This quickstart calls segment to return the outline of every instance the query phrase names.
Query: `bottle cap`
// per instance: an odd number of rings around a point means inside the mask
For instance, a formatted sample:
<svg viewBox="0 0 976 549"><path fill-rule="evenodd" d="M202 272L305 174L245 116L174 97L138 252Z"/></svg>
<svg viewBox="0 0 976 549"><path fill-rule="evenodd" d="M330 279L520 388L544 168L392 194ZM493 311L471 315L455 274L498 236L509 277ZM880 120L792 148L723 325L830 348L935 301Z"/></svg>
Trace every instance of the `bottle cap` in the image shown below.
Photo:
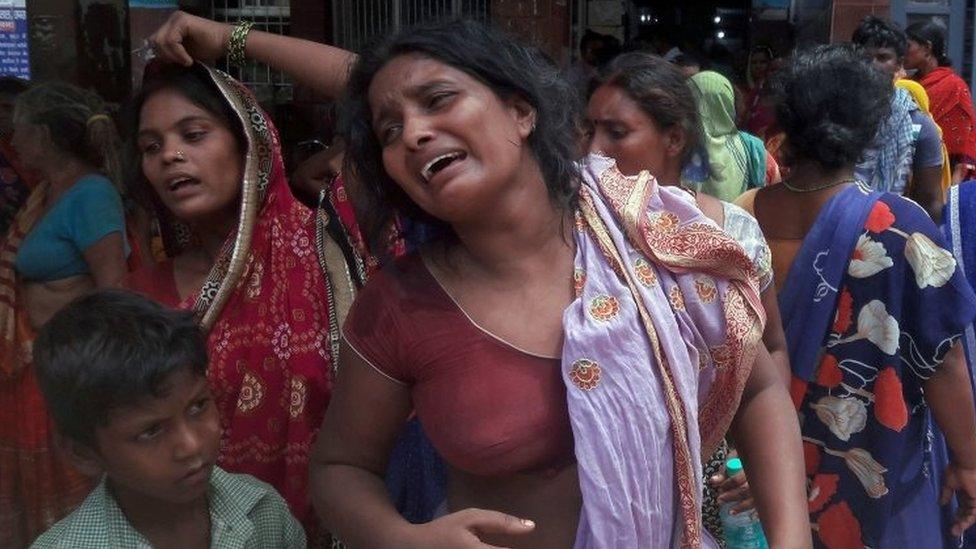
<svg viewBox="0 0 976 549"><path fill-rule="evenodd" d="M725 464L726 470L726 476L731 477L736 475L743 470L743 465L740 458L732 458L727 460Z"/></svg>

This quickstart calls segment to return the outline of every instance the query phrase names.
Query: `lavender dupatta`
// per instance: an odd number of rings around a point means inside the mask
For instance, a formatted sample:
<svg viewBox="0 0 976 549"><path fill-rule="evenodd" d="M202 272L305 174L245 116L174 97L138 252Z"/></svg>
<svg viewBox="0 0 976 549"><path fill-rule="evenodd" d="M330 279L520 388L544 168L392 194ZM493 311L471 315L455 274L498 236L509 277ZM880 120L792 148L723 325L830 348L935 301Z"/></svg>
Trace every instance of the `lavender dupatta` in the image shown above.
<svg viewBox="0 0 976 549"><path fill-rule="evenodd" d="M583 501L576 548L661 547L714 545L701 530L701 454L712 450L729 425L754 359L764 320L752 263L741 248L698 210L692 197L680 189L659 186L648 174L626 179L609 159L591 156L585 161L581 205L577 215L576 298L564 314L565 341L562 360Z"/></svg>
<svg viewBox="0 0 976 549"><path fill-rule="evenodd" d="M839 287L866 220L881 193L858 184L851 186L833 197L824 205L816 223L809 231L792 265L786 282L779 295L779 306L787 342L790 362L794 376L805 381L812 380L823 344L823 338L836 313Z"/></svg>

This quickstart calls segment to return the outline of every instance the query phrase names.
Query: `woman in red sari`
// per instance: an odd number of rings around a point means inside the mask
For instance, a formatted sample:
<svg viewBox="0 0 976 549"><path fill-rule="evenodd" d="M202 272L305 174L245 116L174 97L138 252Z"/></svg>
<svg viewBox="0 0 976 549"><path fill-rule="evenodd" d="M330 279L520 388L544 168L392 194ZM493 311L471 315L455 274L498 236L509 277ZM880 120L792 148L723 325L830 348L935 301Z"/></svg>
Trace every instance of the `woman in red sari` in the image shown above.
<svg viewBox="0 0 976 549"><path fill-rule="evenodd" d="M954 185L969 178L976 172L976 121L971 94L966 82L953 71L947 56L946 29L935 21L924 21L910 25L906 30L909 46L905 61L906 69L917 71L915 78L922 84L930 99L932 116L941 129L952 169Z"/></svg>
<svg viewBox="0 0 976 549"><path fill-rule="evenodd" d="M774 57L772 50L768 46L757 45L751 51L746 72L746 87L742 92L744 96L744 104L741 113L740 127L764 140L773 135L768 132L775 126L775 117L769 102L768 96L767 81L770 74Z"/></svg>
<svg viewBox="0 0 976 549"><path fill-rule="evenodd" d="M222 434L219 464L229 471L251 474L275 487L286 499L293 513L303 522L314 546L318 537L307 492L309 452L331 394L338 328L363 275L362 262L346 260L356 257L343 224L334 222L349 215L351 208L320 209L318 215L295 199L285 177L277 131L246 87L224 74L198 64L190 68L168 67L152 72L136 102L137 152L141 168L143 201L152 208L169 259L133 274L126 285L171 306L196 310L209 336L210 367L208 374L220 413ZM341 189L322 199L345 200Z"/></svg>

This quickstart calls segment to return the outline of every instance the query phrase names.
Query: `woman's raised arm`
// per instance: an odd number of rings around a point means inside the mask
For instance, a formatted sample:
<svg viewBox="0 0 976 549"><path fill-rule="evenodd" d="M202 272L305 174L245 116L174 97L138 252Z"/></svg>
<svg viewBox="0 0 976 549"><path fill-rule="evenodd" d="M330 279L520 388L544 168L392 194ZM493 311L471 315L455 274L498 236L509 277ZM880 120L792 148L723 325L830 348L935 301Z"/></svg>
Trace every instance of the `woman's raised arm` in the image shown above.
<svg viewBox="0 0 976 549"><path fill-rule="evenodd" d="M310 41L251 29L245 41L245 53L247 57L266 64L291 76L296 82L310 87L323 94L330 99L338 99L345 90L349 70L356 57L352 52ZM158 57L167 62L190 66L195 59L210 64L226 53L234 26L209 20L178 11L174 13L149 39Z"/></svg>

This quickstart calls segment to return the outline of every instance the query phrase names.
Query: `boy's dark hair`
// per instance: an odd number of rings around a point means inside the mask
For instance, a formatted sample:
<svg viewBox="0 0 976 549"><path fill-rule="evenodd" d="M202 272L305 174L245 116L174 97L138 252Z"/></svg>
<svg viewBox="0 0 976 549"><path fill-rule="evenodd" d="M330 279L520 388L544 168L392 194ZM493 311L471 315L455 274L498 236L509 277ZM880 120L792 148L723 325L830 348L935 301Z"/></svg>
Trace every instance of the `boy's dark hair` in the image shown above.
<svg viewBox="0 0 976 549"><path fill-rule="evenodd" d="M773 87L778 122L786 134L790 153L794 158L812 160L827 168L834 169L855 164L872 141L882 120L889 114L893 87L889 76L876 68L852 43L817 46L798 54L787 67L777 73Z"/></svg>
<svg viewBox="0 0 976 549"><path fill-rule="evenodd" d="M577 201L580 176L576 165L578 129L577 125L578 99L553 62L536 48L524 45L500 31L474 21L456 20L425 24L407 29L364 50L352 70L341 111L341 124L347 143L345 169L361 188L361 198L366 215L363 223L369 240L380 250L386 249L389 229L396 213L405 224L404 235L408 242L419 244L433 240L447 241L453 234L448 224L428 214L415 204L386 172L382 162L382 148L373 128L368 92L374 77L385 65L398 56L417 55L432 59L466 73L489 88L502 100L518 96L536 110L536 127L527 142L539 165L552 203L562 210L573 210Z"/></svg>
<svg viewBox="0 0 976 549"><path fill-rule="evenodd" d="M896 54L898 58L903 58L907 52L907 36L898 26L875 16L869 15L863 19L852 35L852 42L862 47L891 48Z"/></svg>
<svg viewBox="0 0 976 549"><path fill-rule="evenodd" d="M908 39L922 45L930 44L932 53L940 66L951 66L951 61L948 55L946 38L947 34L947 30L945 26L936 20L924 20L912 24L907 27L905 31Z"/></svg>
<svg viewBox="0 0 976 549"><path fill-rule="evenodd" d="M206 376L207 352L205 338L192 312L171 310L137 294L120 290L102 290L76 300L58 312L41 330L35 343L34 354L38 382L54 422L61 434L80 443L94 448L94 428L104 425L113 410L133 404L146 396L159 397L164 394L166 381L175 373L186 370L200 376Z"/></svg>

